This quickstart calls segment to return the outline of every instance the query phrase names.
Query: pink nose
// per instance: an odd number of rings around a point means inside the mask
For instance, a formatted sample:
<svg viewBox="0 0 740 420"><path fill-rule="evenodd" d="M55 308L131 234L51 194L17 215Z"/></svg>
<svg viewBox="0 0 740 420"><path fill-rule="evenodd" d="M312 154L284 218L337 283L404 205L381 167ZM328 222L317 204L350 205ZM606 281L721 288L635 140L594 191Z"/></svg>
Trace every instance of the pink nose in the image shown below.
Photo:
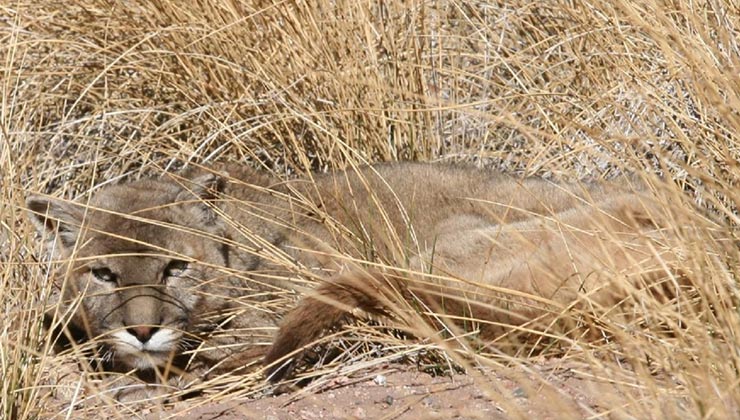
<svg viewBox="0 0 740 420"><path fill-rule="evenodd" d="M151 337L159 328L147 326L137 326L135 327L130 327L126 329L130 334L134 336L142 343L146 343Z"/></svg>

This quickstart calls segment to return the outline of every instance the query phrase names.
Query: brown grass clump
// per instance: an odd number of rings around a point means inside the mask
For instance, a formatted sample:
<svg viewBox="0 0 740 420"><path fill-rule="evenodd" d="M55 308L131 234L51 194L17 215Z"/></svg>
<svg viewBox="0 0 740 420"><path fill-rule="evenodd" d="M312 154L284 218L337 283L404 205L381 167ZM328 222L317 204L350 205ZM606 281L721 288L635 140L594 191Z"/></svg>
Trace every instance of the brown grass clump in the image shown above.
<svg viewBox="0 0 740 420"><path fill-rule="evenodd" d="M593 343L565 337L541 343L539 357L557 356L584 365L577 373L611 383L620 392L601 395L590 417L625 414L639 418L733 418L740 412L739 374L738 252L712 253L711 236L735 237L740 117L740 14L730 2L610 1L575 2L345 1L324 2L221 0L182 3L178 1L20 0L0 5L0 176L0 378L0 419L94 415L101 404L118 418L142 412L109 397L97 377L79 376L74 354L52 355L40 320L54 294L48 260L23 211L26 194L41 191L72 199L103 183L176 169L185 165L229 161L243 162L285 176L367 162L398 160L469 161L514 173L564 179L609 178L625 172L662 177L673 186L664 199L667 207L693 201L723 222L723 232L706 233L687 246L695 278L695 310L648 300L632 307L631 321L598 320L600 328L614 338ZM408 357L423 364L451 364L526 367L537 360L532 353L496 354L492 350L435 352L439 342L412 343L370 323L350 326L352 339L340 342L350 349L333 366L350 357L366 361L349 370L373 364L367 341L386 344L381 360ZM218 401L228 395L255 396L266 387L258 374L219 376L197 386L200 402ZM552 394L552 410L581 416L564 397L546 386L546 379L524 379L521 387ZM684 222L703 226L702 214L687 212ZM525 415L508 406L510 416Z"/></svg>

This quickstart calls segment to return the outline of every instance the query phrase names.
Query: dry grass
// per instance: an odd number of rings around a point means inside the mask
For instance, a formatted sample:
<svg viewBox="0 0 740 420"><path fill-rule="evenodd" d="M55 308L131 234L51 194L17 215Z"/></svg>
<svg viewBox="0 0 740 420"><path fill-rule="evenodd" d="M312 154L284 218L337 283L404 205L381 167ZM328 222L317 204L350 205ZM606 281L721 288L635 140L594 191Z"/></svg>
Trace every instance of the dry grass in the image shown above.
<svg viewBox="0 0 740 420"><path fill-rule="evenodd" d="M736 225L740 114L740 15L732 2L615 1L565 2L361 1L323 2L224 0L190 2L17 0L0 5L0 100L0 303L3 315L0 325L0 418L76 417L107 403L113 416L128 417L132 409L95 394L95 380L82 381L73 373L57 368L71 362L73 355L50 355L39 317L52 291L45 256L24 213L25 195L38 190L72 199L109 180L174 170L186 163L247 162L284 176L368 161L401 160L470 161L516 173L566 179L610 177L623 172L657 174L671 181L674 192ZM583 374L613 382L622 393L602 395L593 418L615 412L642 418L732 418L740 414L740 320L737 308L738 255L708 255L709 246L697 242L690 246L701 314L651 302L635 309L634 332L608 320L600 327L616 336L620 345L575 343L559 356L584 363ZM257 375L219 377L205 384L204 402L218 400L227 392L257 396L265 386ZM412 344L371 326L357 325L353 334L388 343L385 355L421 357ZM526 354L507 356L483 352L472 363L526 366L532 359ZM522 380L522 387L552 394L553 409L577 415L564 397L536 380ZM651 329L650 325L669 326L670 335ZM458 364L471 362L450 352ZM720 233L733 237L732 227ZM680 205L666 198L665 206Z"/></svg>

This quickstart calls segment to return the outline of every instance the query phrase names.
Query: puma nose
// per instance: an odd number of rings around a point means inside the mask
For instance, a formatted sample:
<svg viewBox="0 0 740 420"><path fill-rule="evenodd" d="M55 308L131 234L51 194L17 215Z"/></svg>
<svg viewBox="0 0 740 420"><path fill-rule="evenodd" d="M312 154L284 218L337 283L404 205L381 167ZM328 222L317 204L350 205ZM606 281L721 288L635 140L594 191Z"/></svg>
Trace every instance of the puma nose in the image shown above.
<svg viewBox="0 0 740 420"><path fill-rule="evenodd" d="M130 327L126 329L129 333L137 338L141 343L145 343L151 338L153 334L157 332L159 329L158 327L146 326L137 326L135 327Z"/></svg>

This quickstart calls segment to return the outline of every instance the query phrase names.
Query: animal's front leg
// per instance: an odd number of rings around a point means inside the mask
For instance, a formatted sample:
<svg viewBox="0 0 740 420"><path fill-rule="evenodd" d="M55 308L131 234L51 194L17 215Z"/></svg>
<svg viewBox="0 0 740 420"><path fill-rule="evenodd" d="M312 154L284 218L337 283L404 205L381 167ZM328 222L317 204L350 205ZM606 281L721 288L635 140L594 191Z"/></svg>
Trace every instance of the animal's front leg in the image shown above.
<svg viewBox="0 0 740 420"><path fill-rule="evenodd" d="M321 285L301 300L284 318L273 343L264 359L269 381L276 382L290 373L298 353L321 337L324 332L343 323L358 311L378 315L386 315L389 308L389 296L402 286L379 273L357 272L350 272L334 278Z"/></svg>

